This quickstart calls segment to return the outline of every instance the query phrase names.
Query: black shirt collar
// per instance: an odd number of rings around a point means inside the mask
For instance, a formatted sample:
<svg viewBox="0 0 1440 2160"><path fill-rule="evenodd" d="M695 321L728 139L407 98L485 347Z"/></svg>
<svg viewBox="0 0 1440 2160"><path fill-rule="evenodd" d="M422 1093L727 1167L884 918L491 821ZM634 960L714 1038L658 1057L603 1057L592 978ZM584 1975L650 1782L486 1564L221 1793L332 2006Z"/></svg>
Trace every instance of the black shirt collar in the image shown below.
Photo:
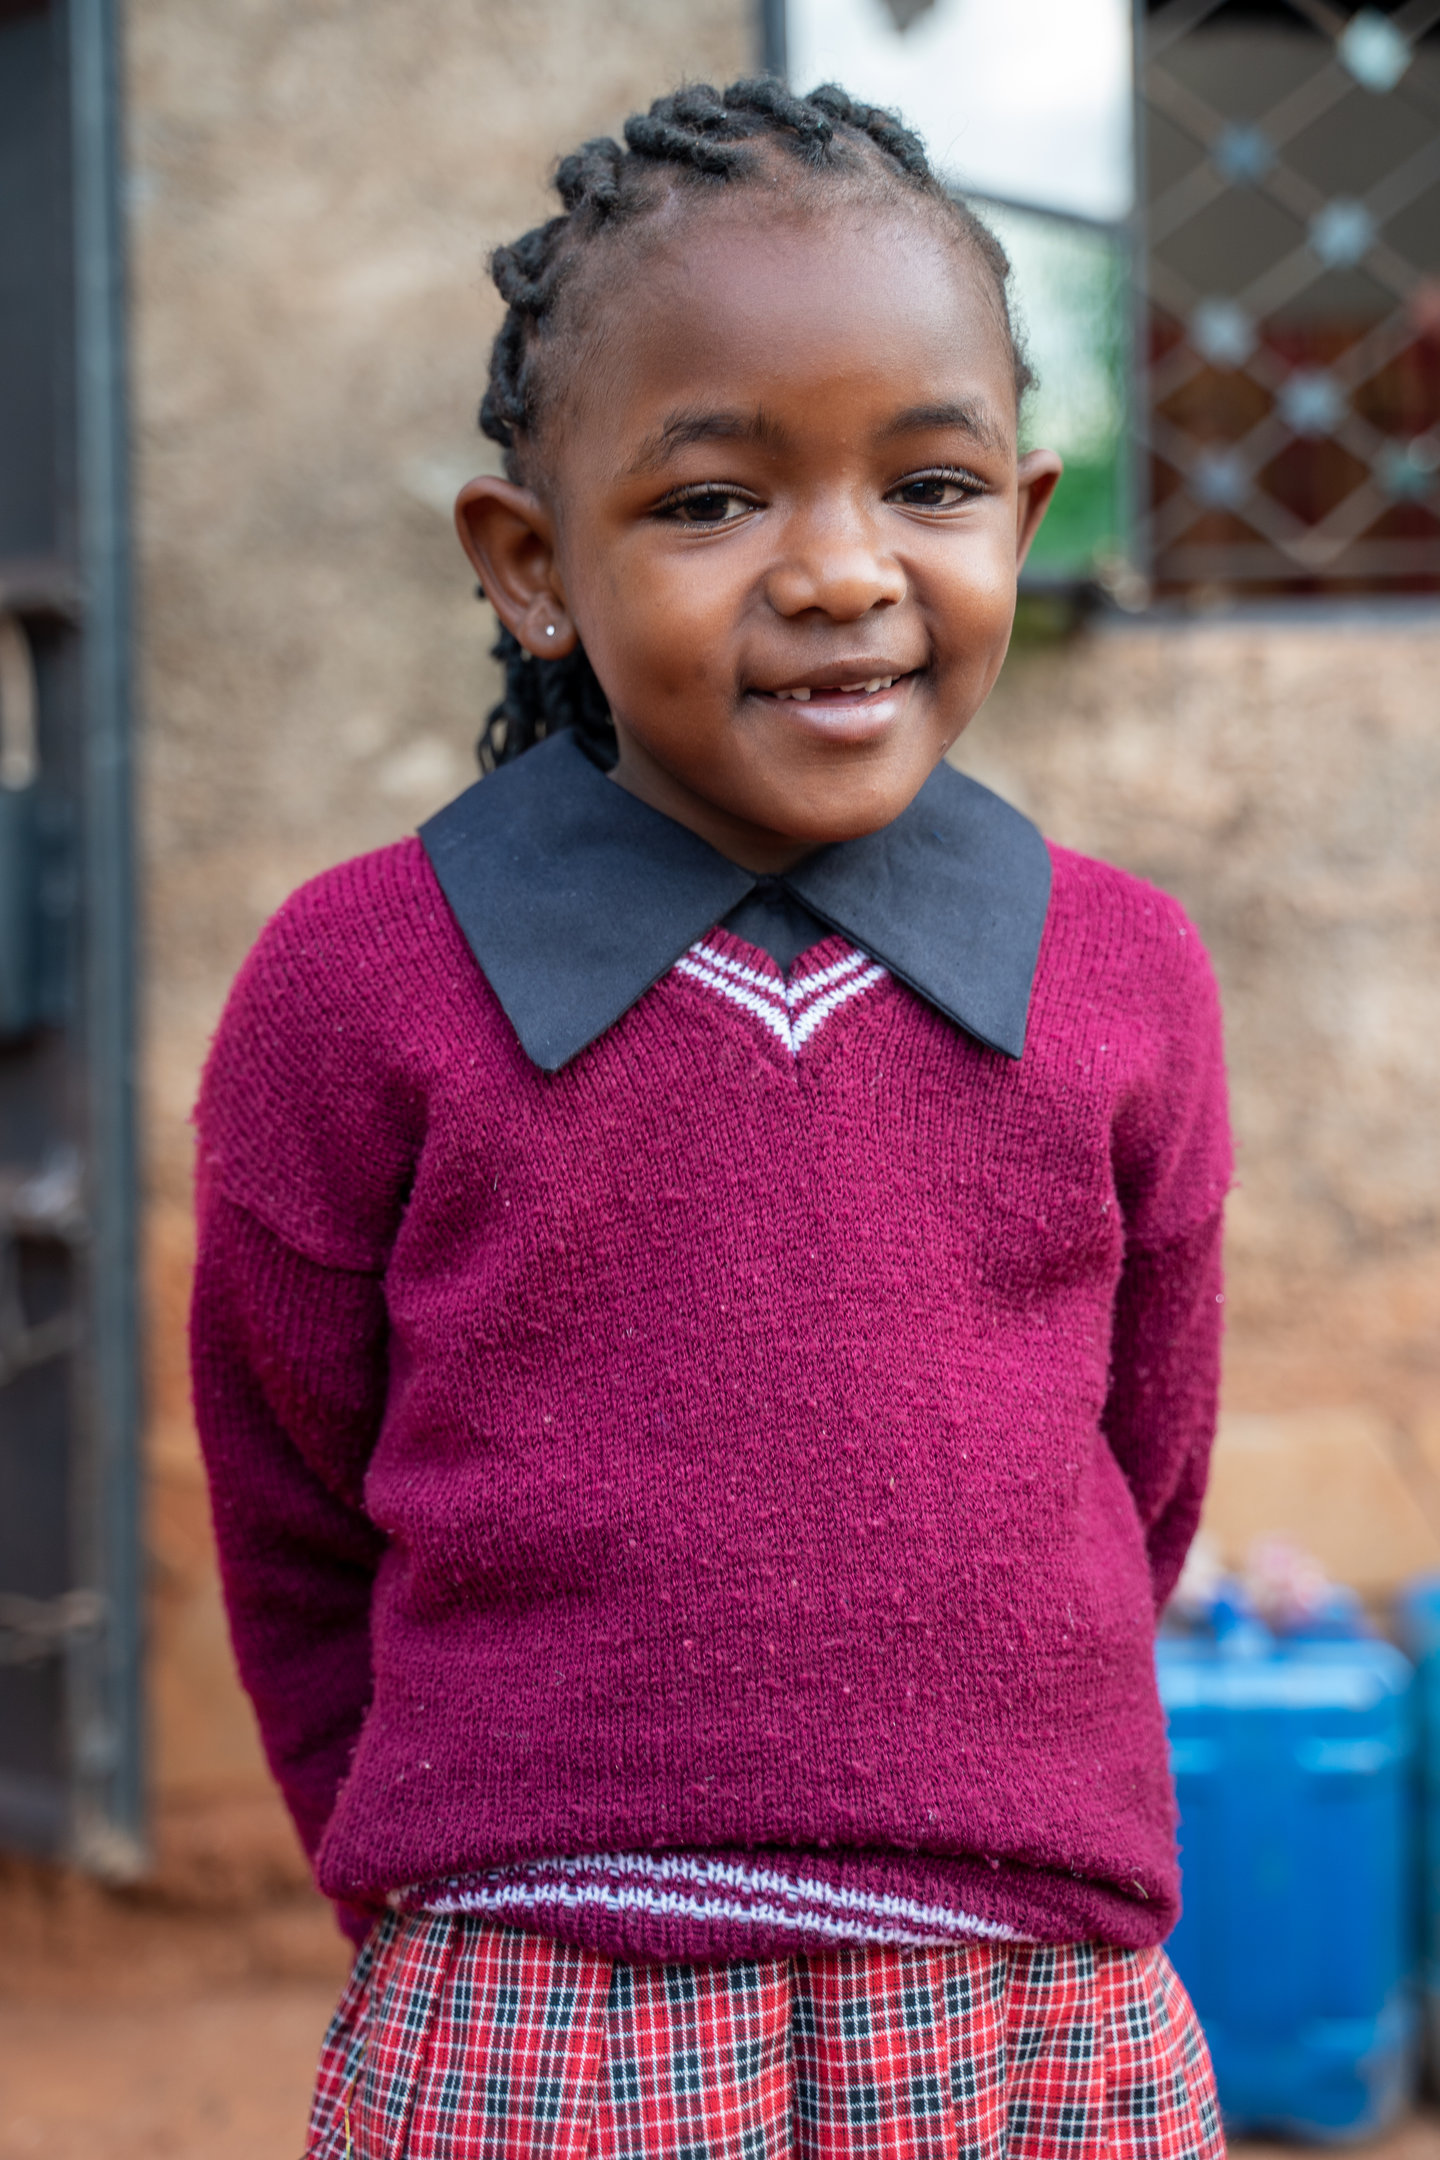
<svg viewBox="0 0 1440 2160"><path fill-rule="evenodd" d="M472 786L423 825L420 836L457 922L532 1061L556 1071L606 1030L699 939L753 891L758 878L606 778L566 732ZM990 791L942 764L899 818L877 833L820 849L781 880L808 909L981 1042L1016 1059L1023 1053L1029 996L1051 888L1049 854L1035 826Z"/></svg>

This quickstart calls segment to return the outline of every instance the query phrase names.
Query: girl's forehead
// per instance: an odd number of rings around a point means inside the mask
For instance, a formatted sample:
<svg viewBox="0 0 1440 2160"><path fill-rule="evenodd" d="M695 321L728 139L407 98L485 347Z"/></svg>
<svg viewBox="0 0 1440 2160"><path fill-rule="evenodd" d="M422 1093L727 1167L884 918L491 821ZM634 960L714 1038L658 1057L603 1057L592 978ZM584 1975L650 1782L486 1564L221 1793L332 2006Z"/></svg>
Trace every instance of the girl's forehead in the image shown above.
<svg viewBox="0 0 1440 2160"><path fill-rule="evenodd" d="M997 429L1014 439L1014 366L996 295L985 268L930 207L847 205L816 212L782 214L761 204L748 212L743 200L735 205L700 204L659 230L627 236L623 263L612 258L608 280L599 261L579 336L561 369L571 380L560 388L569 424L618 437L653 426L653 408L679 396L742 405L798 405L826 393L904 407L964 399L990 407Z"/></svg>

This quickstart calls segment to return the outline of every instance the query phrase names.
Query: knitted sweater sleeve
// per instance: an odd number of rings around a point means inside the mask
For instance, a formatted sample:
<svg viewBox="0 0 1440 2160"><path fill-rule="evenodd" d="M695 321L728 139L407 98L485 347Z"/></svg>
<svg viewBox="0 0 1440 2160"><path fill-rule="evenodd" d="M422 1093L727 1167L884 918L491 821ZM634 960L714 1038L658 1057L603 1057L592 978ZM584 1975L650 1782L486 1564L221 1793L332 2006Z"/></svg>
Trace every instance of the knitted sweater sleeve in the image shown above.
<svg viewBox="0 0 1440 2160"><path fill-rule="evenodd" d="M1126 1231L1125 1259L1113 1310L1109 1383L1102 1423L1114 1455L1127 1478L1145 1536L1157 1612L1172 1592L1200 1517L1217 1414L1223 1306L1221 1261L1224 1199L1232 1174L1221 1019L1215 982L1199 936L1175 903L1147 891L1146 932L1137 960L1135 985L1147 1049L1116 1125L1113 1163Z"/></svg>
<svg viewBox="0 0 1440 2160"><path fill-rule="evenodd" d="M1165 1247L1131 1246L1121 1279L1112 1326L1110 1385L1102 1422L1111 1447L1129 1482L1145 1534L1157 1612L1172 1592L1200 1517L1216 1420L1221 1322L1221 1214L1217 1212Z"/></svg>
<svg viewBox="0 0 1440 2160"><path fill-rule="evenodd" d="M335 870L294 896L268 926L237 979L208 1060L197 1111L199 1240L192 1317L192 1383L234 1647L270 1763L309 1854L317 1851L356 1744L371 1694L369 1603L385 1540L364 1509L364 1476L383 1418L388 1378L387 1265L415 1168L421 1108L406 1066L403 969L386 931L387 888L403 886L408 862L399 849Z"/></svg>
<svg viewBox="0 0 1440 2160"><path fill-rule="evenodd" d="M217 1543L236 1660L255 1709L266 1753L308 1854L314 1858L349 1762L370 1697L369 1604L383 1539L364 1514L359 1485L385 1400L385 1323L382 1286L375 1275L321 1266L300 1254L217 1188L202 1186L192 1342L195 1405L212 1491Z"/></svg>

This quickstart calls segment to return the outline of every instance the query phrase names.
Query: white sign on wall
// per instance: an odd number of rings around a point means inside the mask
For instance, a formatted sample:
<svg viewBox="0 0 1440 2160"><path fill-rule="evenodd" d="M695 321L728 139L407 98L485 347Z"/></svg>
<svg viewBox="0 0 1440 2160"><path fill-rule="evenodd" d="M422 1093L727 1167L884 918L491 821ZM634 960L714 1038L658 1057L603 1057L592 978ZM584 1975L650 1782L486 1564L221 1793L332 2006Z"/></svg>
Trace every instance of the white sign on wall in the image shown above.
<svg viewBox="0 0 1440 2160"><path fill-rule="evenodd" d="M925 140L934 164L960 188L1107 221L1125 218L1132 204L1131 31L1129 0L787 0L789 76L800 92L832 80L869 103L897 108Z"/></svg>

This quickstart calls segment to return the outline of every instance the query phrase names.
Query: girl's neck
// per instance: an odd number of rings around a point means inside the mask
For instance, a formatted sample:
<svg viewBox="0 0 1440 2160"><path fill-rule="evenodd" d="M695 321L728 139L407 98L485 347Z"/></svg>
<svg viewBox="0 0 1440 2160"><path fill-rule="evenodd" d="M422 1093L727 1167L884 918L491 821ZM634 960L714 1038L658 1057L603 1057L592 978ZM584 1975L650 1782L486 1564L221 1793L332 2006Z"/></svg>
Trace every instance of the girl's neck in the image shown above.
<svg viewBox="0 0 1440 2160"><path fill-rule="evenodd" d="M640 800L688 828L732 862L759 875L777 875L791 869L814 850L814 841L799 841L751 823L703 797L656 762L627 732L620 732L620 756L609 777Z"/></svg>

